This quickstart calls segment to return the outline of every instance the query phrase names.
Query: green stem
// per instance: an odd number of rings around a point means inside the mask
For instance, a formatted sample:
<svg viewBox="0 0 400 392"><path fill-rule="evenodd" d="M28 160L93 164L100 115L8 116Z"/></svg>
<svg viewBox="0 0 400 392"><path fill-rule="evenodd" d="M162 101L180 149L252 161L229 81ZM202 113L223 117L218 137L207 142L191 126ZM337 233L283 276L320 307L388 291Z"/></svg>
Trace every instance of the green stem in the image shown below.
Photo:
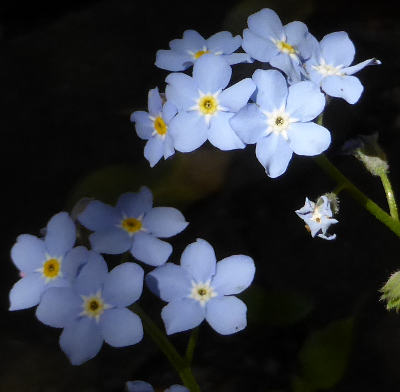
<svg viewBox="0 0 400 392"><path fill-rule="evenodd" d="M363 193L349 180L331 163L325 155L322 154L314 158L317 164L332 178L337 182L338 186L341 186L345 190L358 202L369 212L396 234L400 238L400 222L394 219Z"/></svg>
<svg viewBox="0 0 400 392"><path fill-rule="evenodd" d="M195 327L197 328L193 329L189 339L187 347L185 356L188 364L192 364L191 363L193 359L194 351L198 338L199 331L199 327Z"/></svg>
<svg viewBox="0 0 400 392"><path fill-rule="evenodd" d="M399 218L397 206L392 187L386 171L382 171L379 175L381 179L382 184L384 188L391 216L394 220L399 221Z"/></svg>
<svg viewBox="0 0 400 392"><path fill-rule="evenodd" d="M150 336L155 343L166 356L171 364L178 373L184 385L192 392L201 392L200 388L193 375L189 362L179 354L175 348L162 331L157 326L138 304L133 304L130 308L139 315L142 321L145 332Z"/></svg>

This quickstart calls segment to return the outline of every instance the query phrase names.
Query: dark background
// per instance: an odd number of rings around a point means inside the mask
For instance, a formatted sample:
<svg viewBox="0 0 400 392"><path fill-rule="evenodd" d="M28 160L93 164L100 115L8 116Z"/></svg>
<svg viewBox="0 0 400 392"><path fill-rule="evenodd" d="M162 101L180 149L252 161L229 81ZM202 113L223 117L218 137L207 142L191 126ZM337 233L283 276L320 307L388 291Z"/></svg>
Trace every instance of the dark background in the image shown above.
<svg viewBox="0 0 400 392"><path fill-rule="evenodd" d="M398 47L400 27L392 2L304 1L168 2L107 1L60 1L49 4L39 1L27 5L19 1L5 2L0 6L0 113L2 188L2 201L0 327L0 391L121 391L127 379L144 379L161 388L180 381L148 337L134 347L115 349L105 345L96 358L79 367L73 367L58 347L59 331L42 325L35 318L33 309L9 313L8 293L18 276L8 253L20 233L38 234L52 215L62 210L69 210L81 196L93 196L112 202L121 191L136 190L143 184L150 186L155 194L155 204L179 207L191 225L171 242L175 250L170 261L177 261L184 247L200 236L214 245L218 259L240 252L252 256L257 266L255 284L269 292L293 295L288 307L301 314L303 308L293 298L304 299L304 316L283 323L279 318L286 310L279 308L280 294L267 307L254 309L246 330L234 336L220 337L204 323L195 357L194 371L204 391L290 391L294 374L302 374L297 356L309 334L339 320L350 318L355 321L351 349L343 376L330 391L395 391L399 386L400 316L385 310L378 291L392 273L399 268L398 238L346 195L341 196L339 223L332 228L338 238L331 242L311 238L294 211L303 205L305 196L314 199L336 186L310 158L294 157L286 173L278 179L269 179L254 156L254 145L240 151L222 152L207 144L192 154L176 154L151 170L143 156L144 142L137 137L128 117L133 110L147 110L147 91L157 85L162 90L167 72L153 66L157 49L167 49L169 40L181 37L185 29L196 29L206 38L222 29L241 34L248 15L264 7L276 9L284 23L301 19L318 39L333 31L346 30L356 46L356 62L375 56L382 61L382 66L366 68L357 75L366 88L359 102L353 106L335 99L326 110L325 123L332 133L332 144L327 153L331 160L381 206L385 206L385 199L378 180L370 176L354 158L340 154L342 143L355 135L379 132L381 144L389 158L394 189L399 195L399 127L400 83ZM152 305L157 323L162 304L146 292L143 299L144 305ZM235 68L235 78L251 75L252 68L240 65ZM171 338L181 350L189 334L180 334Z"/></svg>

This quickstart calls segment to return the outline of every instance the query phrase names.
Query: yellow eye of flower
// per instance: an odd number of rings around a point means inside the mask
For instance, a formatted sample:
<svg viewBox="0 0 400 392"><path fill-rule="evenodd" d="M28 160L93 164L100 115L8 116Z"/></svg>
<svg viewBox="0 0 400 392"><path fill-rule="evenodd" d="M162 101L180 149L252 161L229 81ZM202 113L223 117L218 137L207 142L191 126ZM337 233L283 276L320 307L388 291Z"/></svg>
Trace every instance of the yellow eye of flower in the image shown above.
<svg viewBox="0 0 400 392"><path fill-rule="evenodd" d="M111 306L105 303L101 295L100 291L93 295L87 296L82 295L81 297L83 301L82 306L83 309L79 316L85 316L90 318L94 318L98 323L100 318L100 317L107 308L108 310Z"/></svg>
<svg viewBox="0 0 400 392"><path fill-rule="evenodd" d="M60 261L54 258L52 258L48 260L43 264L43 274L46 279L46 280L50 280L54 279L58 277L60 273L60 269L61 265Z"/></svg>
<svg viewBox="0 0 400 392"><path fill-rule="evenodd" d="M294 47L287 43L283 41L278 41L277 43L276 41L276 45L280 51L286 53L290 55L295 54L296 54L296 49L295 51Z"/></svg>
<svg viewBox="0 0 400 392"><path fill-rule="evenodd" d="M217 111L218 107L218 102L217 100L214 96L208 95L200 98L199 103L199 108L201 112L205 115L211 115L215 113Z"/></svg>
<svg viewBox="0 0 400 392"><path fill-rule="evenodd" d="M194 59L198 59L199 58L203 55L211 52L208 50L201 50L197 52L193 55Z"/></svg>
<svg viewBox="0 0 400 392"><path fill-rule="evenodd" d="M154 123L154 128L157 133L162 136L166 134L168 128L163 119L161 116L159 116L155 118Z"/></svg>
<svg viewBox="0 0 400 392"><path fill-rule="evenodd" d="M128 232L129 234L133 234L141 230L142 228L142 223L140 219L132 218L125 218L122 222L121 224L122 228Z"/></svg>
<svg viewBox="0 0 400 392"><path fill-rule="evenodd" d="M278 126L283 125L285 121L281 116L278 116L275 120L275 124Z"/></svg>

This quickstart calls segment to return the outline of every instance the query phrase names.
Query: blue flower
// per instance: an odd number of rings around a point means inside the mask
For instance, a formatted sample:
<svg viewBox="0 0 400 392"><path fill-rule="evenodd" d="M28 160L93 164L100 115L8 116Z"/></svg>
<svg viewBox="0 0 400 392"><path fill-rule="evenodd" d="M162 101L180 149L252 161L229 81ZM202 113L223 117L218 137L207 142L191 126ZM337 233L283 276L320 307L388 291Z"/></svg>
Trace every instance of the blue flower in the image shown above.
<svg viewBox="0 0 400 392"><path fill-rule="evenodd" d="M322 90L328 95L345 99L348 103L353 104L358 101L364 88L358 78L352 75L367 66L381 64L380 61L374 58L366 60L356 65L350 66L353 61L355 53L355 48L347 33L343 31L330 33L322 38L321 43L315 42L312 56L305 64L309 79L321 86Z"/></svg>
<svg viewBox="0 0 400 392"><path fill-rule="evenodd" d="M138 380L136 381L128 381L126 384L126 388L128 392L154 392L154 388L149 383L142 381ZM186 387L179 385L176 384L171 386L163 392L191 392Z"/></svg>
<svg viewBox="0 0 400 392"><path fill-rule="evenodd" d="M104 341L114 347L122 347L135 344L142 340L143 334L142 322L138 316L125 308L138 300L142 293L144 272L142 268L134 263L124 263L117 266L109 274L107 265L102 256L90 250L87 264L83 266L76 279L70 287L52 287L44 293L41 302L36 310L36 317L45 324L57 328L63 328L60 338L60 346L69 358L73 365L79 365L94 357L99 352Z"/></svg>
<svg viewBox="0 0 400 392"><path fill-rule="evenodd" d="M45 230L45 235L43 239L27 234L18 236L16 244L12 247L11 254L12 261L20 271L21 279L15 283L10 292L10 310L16 310L28 308L38 304L44 291L53 286L68 286L75 277L79 268L86 260L87 252L86 248L81 246L73 248L76 238L76 231L75 226L70 216L65 212L60 212L52 217L49 221Z"/></svg>
<svg viewBox="0 0 400 392"><path fill-rule="evenodd" d="M148 112L140 111L133 112L131 116L131 121L136 123L135 124L136 131L139 137L148 141L145 146L144 151L145 158L150 162L150 166L153 167L160 160L163 155L165 159L174 154L173 141L168 130L169 121L177 114L177 108L172 104L168 102L163 103L163 100L157 88L156 88L149 91L148 98Z"/></svg>
<svg viewBox="0 0 400 392"><path fill-rule="evenodd" d="M223 335L235 333L245 328L247 324L246 317L247 308L245 304L233 294L239 294L250 285L253 279L255 271L254 261L249 257L242 255L236 255L225 258L217 263L213 247L206 241L198 238L197 241L187 246L182 254L180 266L170 263L155 269L146 276L146 283L152 292L168 303L162 310L161 314L168 335L196 327L205 319L214 330Z"/></svg>
<svg viewBox="0 0 400 392"><path fill-rule="evenodd" d="M319 198L316 203L312 202L307 197L305 200L305 205L300 209L295 211L298 216L306 222L306 227L313 237L318 233L318 237L329 240L332 240L336 238L336 234L331 235L327 234L327 230L328 230L331 224L339 223L336 219L332 218L333 214L331 207L331 203L328 197L324 195Z"/></svg>
<svg viewBox="0 0 400 392"><path fill-rule="evenodd" d="M238 110L244 106L255 89L253 81L248 77L226 89L231 77L232 70L228 63L220 56L205 54L193 66L193 78L183 73L170 73L166 79L167 84L166 91L167 99L178 107L179 112L170 123L170 131L174 141L175 149L184 152L189 152L198 148L208 139L213 145L222 150L228 150L244 148L244 145L229 125L229 120Z"/></svg>
<svg viewBox="0 0 400 392"><path fill-rule="evenodd" d="M270 177L277 177L285 172L293 153L309 156L318 155L328 148L331 140L330 133L327 129L310 121L321 113L324 108L325 102L324 96L316 85L309 81L303 81L292 85L288 88L284 76L276 70L256 70L253 75L253 79L257 86L256 103L249 104L237 113L231 120L231 125L245 144L256 143L256 156Z"/></svg>
<svg viewBox="0 0 400 392"><path fill-rule="evenodd" d="M168 243L159 239L170 237L182 231L188 224L183 216L177 209L170 207L158 207L152 208L153 198L151 191L146 187L141 187L138 193L127 192L120 196L115 207L109 205L97 200L91 201L78 217L81 224L90 230L94 231L89 238L93 250L100 253L113 254L119 254L128 251L137 259L149 265L157 266L165 263L172 251L172 246Z"/></svg>
<svg viewBox="0 0 400 392"><path fill-rule="evenodd" d="M268 62L273 66L283 71L288 77L290 82L300 81L302 72L302 62L306 59L310 57L313 46L313 37L308 31L307 27L304 23L296 21L283 26L279 17L273 10L264 8L248 17L248 28L243 31L243 49L252 57L261 62Z"/></svg>
<svg viewBox="0 0 400 392"><path fill-rule="evenodd" d="M197 32L193 30L186 30L183 35L183 39L176 39L169 42L171 50L158 50L156 54L156 60L155 64L157 67L171 71L182 71L187 69L205 54L210 53L216 55L220 55L231 65L244 62L253 62L248 53L232 53L240 47L242 40L239 35L233 37L231 33L226 31L220 32L213 35L206 40Z"/></svg>

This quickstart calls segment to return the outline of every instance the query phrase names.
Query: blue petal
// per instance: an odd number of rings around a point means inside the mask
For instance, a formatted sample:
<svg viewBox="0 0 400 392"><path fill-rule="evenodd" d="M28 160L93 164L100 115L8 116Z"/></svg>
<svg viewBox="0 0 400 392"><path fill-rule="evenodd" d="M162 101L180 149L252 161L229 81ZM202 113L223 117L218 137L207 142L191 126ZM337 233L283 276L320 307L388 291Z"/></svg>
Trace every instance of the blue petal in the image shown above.
<svg viewBox="0 0 400 392"><path fill-rule="evenodd" d="M183 73L172 73L167 76L166 81L167 84L165 93L167 100L172 103L180 110L186 110L196 104L196 101L198 97L198 89L196 84L193 78Z"/></svg>
<svg viewBox="0 0 400 392"><path fill-rule="evenodd" d="M71 321L64 329L60 337L60 346L65 353L69 358L72 365L80 365L83 363L96 356L100 350L103 343L103 339L101 335L99 327L95 323L95 321L85 317Z"/></svg>
<svg viewBox="0 0 400 392"><path fill-rule="evenodd" d="M215 34L210 37L206 40L207 44L207 49L213 53L222 54L230 54L240 47L242 40L239 35L233 37L231 33L227 31L223 31Z"/></svg>
<svg viewBox="0 0 400 392"><path fill-rule="evenodd" d="M118 308L116 309L107 309L102 315L100 319L100 325L102 334L105 341L110 345L114 347L123 347L136 344L142 340L143 336L143 328L141 320L136 314L125 308Z"/></svg>
<svg viewBox="0 0 400 392"><path fill-rule="evenodd" d="M105 279L103 290L103 297L106 303L120 307L125 307L130 305L138 300L142 293L143 287L144 271L137 263L127 262L117 266L112 269Z"/></svg>
<svg viewBox="0 0 400 392"><path fill-rule="evenodd" d="M348 67L343 69L343 72L347 75L352 75L357 72L369 65L380 65L381 63L380 61L374 58L372 58L364 61L353 66Z"/></svg>
<svg viewBox="0 0 400 392"><path fill-rule="evenodd" d="M75 281L74 280L73 286L77 293L81 295L92 295L96 293L101 288L103 284L106 279L108 272L108 267L103 257L95 252L93 251L89 251L88 261L83 267Z"/></svg>
<svg viewBox="0 0 400 392"><path fill-rule="evenodd" d="M195 112L181 112L173 119L169 125L169 131L174 141L174 146L176 150L183 152L190 152L201 146L207 139L207 126L203 116Z"/></svg>
<svg viewBox="0 0 400 392"><path fill-rule="evenodd" d="M137 259L143 262L152 266L158 266L165 263L169 257L172 252L172 246L168 243L157 238L149 234L138 232L134 237L133 244L131 250L132 255Z"/></svg>
<svg viewBox="0 0 400 392"><path fill-rule="evenodd" d="M241 63L252 63L255 61L254 60L249 54L245 53L233 53L229 55L223 55L223 57L227 62L229 65L233 65Z"/></svg>
<svg viewBox="0 0 400 392"><path fill-rule="evenodd" d="M276 39L283 39L283 29L281 21L279 17L276 12L271 9L264 8L248 17L248 25L251 30L255 33L269 41L273 38Z"/></svg>
<svg viewBox="0 0 400 392"><path fill-rule="evenodd" d="M178 210L174 208L170 207L158 207L154 208L146 214L143 220L143 224L145 228L151 232L154 236L164 238L170 237L175 235L183 230L187 227L188 223L185 219L182 213Z"/></svg>
<svg viewBox="0 0 400 392"><path fill-rule="evenodd" d="M245 146L230 125L229 120L233 117L233 113L220 112L217 115L213 116L210 123L210 127L208 131L208 138L211 144L220 149L226 151L226 150L241 149L245 147Z"/></svg>
<svg viewBox="0 0 400 392"><path fill-rule="evenodd" d="M252 144L257 142L265 133L268 127L267 123L267 119L265 115L261 113L257 105L255 104L249 104L243 108L230 119L231 126L236 133L244 143L248 144Z"/></svg>
<svg viewBox="0 0 400 392"><path fill-rule="evenodd" d="M68 213L64 212L60 212L51 218L47 225L45 238L44 241L47 249L50 255L55 256L62 256L73 247L76 239L76 230L75 225Z"/></svg>
<svg viewBox="0 0 400 392"><path fill-rule="evenodd" d="M244 255L235 255L226 258L218 262L216 266L216 272L211 284L212 286L219 295L228 295L237 294L249 287L253 280L255 272L255 267L253 259Z"/></svg>
<svg viewBox="0 0 400 392"><path fill-rule="evenodd" d="M200 90L206 94L210 93L212 94L225 88L228 84L230 80L232 72L231 66L220 56L218 56L211 54L205 54L199 58L194 65L193 70L193 78Z"/></svg>
<svg viewBox="0 0 400 392"><path fill-rule="evenodd" d="M153 203L153 197L152 193L149 188L143 186L138 190L140 191L135 193L131 192L128 192L121 195L118 200L116 206L121 212L123 216L127 217L131 217L138 218L143 214L147 213L152 207Z"/></svg>
<svg viewBox="0 0 400 392"><path fill-rule="evenodd" d="M326 150L329 146L331 141L331 136L329 131L325 128L312 122L306 123L292 123L287 133L289 140L290 147L297 155L314 156L320 154Z"/></svg>
<svg viewBox="0 0 400 392"><path fill-rule="evenodd" d="M21 279L14 284L10 292L9 296L10 302L10 306L9 310L17 310L29 308L38 304L40 300L41 295L45 288L45 283L40 273L32 273Z"/></svg>
<svg viewBox="0 0 400 392"><path fill-rule="evenodd" d="M164 145L164 159L166 159L173 155L175 153L174 144L173 138L169 135L171 134L167 134L165 138Z"/></svg>
<svg viewBox="0 0 400 392"><path fill-rule="evenodd" d="M128 392L154 392L154 388L149 383L142 381L138 380L136 381L129 381L126 383L126 387Z"/></svg>
<svg viewBox="0 0 400 392"><path fill-rule="evenodd" d="M69 287L51 287L43 293L43 295L39 305L36 310L36 317L43 323L52 327L59 328L63 328L72 320L78 317L79 313L82 311L82 299Z"/></svg>
<svg viewBox="0 0 400 392"><path fill-rule="evenodd" d="M323 94L315 83L308 81L302 81L289 87L289 92L287 100L286 110L290 115L292 117L302 122L310 121L317 117L323 110L325 106L325 98Z"/></svg>
<svg viewBox="0 0 400 392"><path fill-rule="evenodd" d="M296 49L306 38L308 33L308 29L306 25L303 23L298 21L294 21L287 24L283 27L286 37L286 42L295 47Z"/></svg>
<svg viewBox="0 0 400 392"><path fill-rule="evenodd" d="M162 309L161 316L163 320L167 334L169 335L175 333L185 331L196 327L204 320L205 308L201 306L199 302L189 298L184 298L169 303Z"/></svg>
<svg viewBox="0 0 400 392"><path fill-rule="evenodd" d="M285 106L288 90L285 77L279 71L273 70L262 70L260 69L255 71L252 77L257 87L257 96L256 101L263 111L270 112L274 110Z"/></svg>
<svg viewBox="0 0 400 392"><path fill-rule="evenodd" d="M157 116L161 113L162 109L162 100L157 86L156 88L149 90L148 97L148 109L149 113L153 116Z"/></svg>
<svg viewBox="0 0 400 392"><path fill-rule="evenodd" d="M170 71L183 71L193 64L194 60L192 56L186 53L182 54L172 50L158 50L156 54L156 58L155 65L160 68Z"/></svg>
<svg viewBox="0 0 400 392"><path fill-rule="evenodd" d="M131 114L131 122L135 122L135 126L136 132L139 138L146 140L148 140L152 135L154 131L154 125L152 121L151 121L149 117L149 113L142 111L136 111Z"/></svg>
<svg viewBox="0 0 400 392"><path fill-rule="evenodd" d="M287 75L289 84L299 82L301 79L301 66L298 60L293 59L286 53L281 52L271 58L270 62L271 66L272 66L281 70Z"/></svg>
<svg viewBox="0 0 400 392"><path fill-rule="evenodd" d="M231 86L223 91L218 97L219 102L223 107L228 108L230 112L237 112L243 107L247 104L250 97L255 90L256 86L252 79L246 78Z"/></svg>
<svg viewBox="0 0 400 392"><path fill-rule="evenodd" d="M349 38L347 33L343 31L339 31L328 34L324 36L320 43L321 51L321 55L327 64L335 66L341 65L346 67L351 64L354 58L355 53L355 49L353 43Z"/></svg>
<svg viewBox="0 0 400 392"><path fill-rule="evenodd" d="M292 150L287 141L282 136L272 133L266 137L261 138L257 143L256 148L256 155L261 164L263 165L268 176L272 178L276 178L285 172L292 157Z"/></svg>
<svg viewBox="0 0 400 392"><path fill-rule="evenodd" d="M61 267L63 275L67 280L72 281L76 276L80 268L88 261L89 253L86 247L82 246L78 246L69 251L65 257L62 261Z"/></svg>
<svg viewBox="0 0 400 392"><path fill-rule="evenodd" d="M162 139L157 135L156 135L149 139L145 146L144 151L144 157L149 161L150 165L150 167L154 167L164 155L164 140Z"/></svg>
<svg viewBox="0 0 400 392"><path fill-rule="evenodd" d="M146 275L146 283L148 287L152 292L163 300L169 302L186 297L191 293L191 276L186 270L172 263L166 263L166 264L155 269Z"/></svg>
<svg viewBox="0 0 400 392"><path fill-rule="evenodd" d="M35 236L27 234L24 234L17 237L17 241L14 245L11 250L11 256L12 260L19 270L25 273L31 272L41 267L42 264L46 258L45 253L46 251L44 242L40 239Z"/></svg>
<svg viewBox="0 0 400 392"><path fill-rule="evenodd" d="M128 232L121 228L117 227L113 227L109 229L101 231L97 231L93 233L89 236L90 243L93 250L100 253L111 254L120 254L128 251L131 246L133 241L133 237L129 236Z"/></svg>
<svg viewBox="0 0 400 392"><path fill-rule="evenodd" d="M174 384L164 391L165 392L191 392L185 387L180 385Z"/></svg>
<svg viewBox="0 0 400 392"><path fill-rule="evenodd" d="M215 331L223 335L233 334L242 330L247 326L247 321L246 317L247 309L246 305L239 299L233 296L227 296L223 297L217 297L210 300L206 306L206 320Z"/></svg>
<svg viewBox="0 0 400 392"><path fill-rule="evenodd" d="M181 258L181 266L198 282L205 282L212 278L215 273L216 264L216 260L215 253L213 248L208 242L204 240L199 238L195 242L188 245L183 252Z"/></svg>
<svg viewBox="0 0 400 392"><path fill-rule="evenodd" d="M94 200L89 203L81 214L79 214L78 219L81 224L90 230L96 231L99 230L104 230L114 226L119 223L120 217L117 210L113 207L98 200Z"/></svg>
<svg viewBox="0 0 400 392"><path fill-rule="evenodd" d="M334 76L328 76L323 79L321 85L322 89L329 95L331 96L345 99L348 103L352 104L356 103L359 99L363 91L363 86L357 77L353 76Z"/></svg>
<svg viewBox="0 0 400 392"><path fill-rule="evenodd" d="M177 107L172 103L167 101L163 106L162 112L162 116L167 125L177 113Z"/></svg>
<svg viewBox="0 0 400 392"><path fill-rule="evenodd" d="M243 39L242 46L245 51L252 57L257 60L263 62L269 62L272 57L276 55L279 51L275 44L271 41L260 37L259 35L255 34L249 29L245 29L243 32Z"/></svg>
<svg viewBox="0 0 400 392"><path fill-rule="evenodd" d="M206 47L206 41L197 31L193 30L185 30L183 34L183 39L177 39L170 41L169 45L171 49L179 53L185 53L192 52L196 53L197 51L202 50L205 45Z"/></svg>

